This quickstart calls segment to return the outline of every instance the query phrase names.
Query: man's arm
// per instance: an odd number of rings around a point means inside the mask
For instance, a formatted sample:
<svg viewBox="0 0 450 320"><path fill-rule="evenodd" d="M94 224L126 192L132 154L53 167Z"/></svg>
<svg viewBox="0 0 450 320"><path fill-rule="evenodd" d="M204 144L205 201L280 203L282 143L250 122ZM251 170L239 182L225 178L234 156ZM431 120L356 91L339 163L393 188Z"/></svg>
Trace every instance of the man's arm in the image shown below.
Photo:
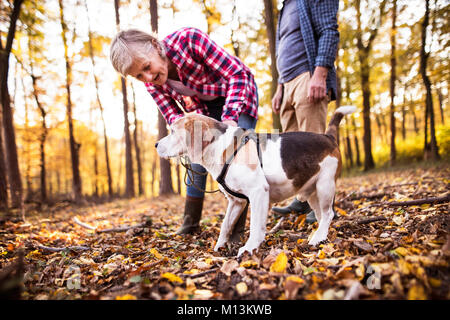
<svg viewBox="0 0 450 320"><path fill-rule="evenodd" d="M308 93L309 102L316 102L326 97L326 81L328 70L332 68L336 57L339 40L339 34L337 20L337 15L339 4L339 0L330 0L326 1L310 1L312 22L314 30L318 36L318 48L314 72L310 82L310 87Z"/></svg>

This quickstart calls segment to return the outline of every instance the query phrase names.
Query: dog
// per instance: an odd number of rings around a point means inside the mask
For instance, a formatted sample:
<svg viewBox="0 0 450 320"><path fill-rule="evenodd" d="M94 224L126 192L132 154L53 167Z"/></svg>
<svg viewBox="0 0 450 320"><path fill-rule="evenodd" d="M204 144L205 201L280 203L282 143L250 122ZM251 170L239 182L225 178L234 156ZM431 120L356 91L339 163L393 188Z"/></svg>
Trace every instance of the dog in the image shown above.
<svg viewBox="0 0 450 320"><path fill-rule="evenodd" d="M155 146L159 155L164 158L187 156L192 162L202 164L216 181L222 172L225 164L232 154L224 181L228 189L245 196L250 203L250 235L244 246L239 249L238 258L245 252L253 253L265 239L266 225L270 204L282 201L295 195L302 201L307 201L315 213L319 223L318 228L309 240L309 245L315 246L327 239L329 227L334 215L333 200L335 193L335 182L341 171L341 157L336 138L339 124L344 115L353 113L357 109L352 106L344 106L337 109L330 120L325 135L307 132L290 132L278 134L258 134L259 138L258 144L252 139L237 149L239 138L245 134L241 128L230 126L206 116L198 114L188 114L172 123L170 134L157 142ZM246 199L234 196L219 184L219 188L228 199L228 206L214 250L217 251L227 243L233 227L247 204Z"/></svg>

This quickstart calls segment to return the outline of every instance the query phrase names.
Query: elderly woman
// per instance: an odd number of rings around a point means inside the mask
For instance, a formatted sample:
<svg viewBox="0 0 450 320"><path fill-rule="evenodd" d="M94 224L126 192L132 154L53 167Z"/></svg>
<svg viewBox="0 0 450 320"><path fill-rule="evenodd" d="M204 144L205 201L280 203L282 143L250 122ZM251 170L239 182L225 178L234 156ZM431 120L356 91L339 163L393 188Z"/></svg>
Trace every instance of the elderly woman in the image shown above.
<svg viewBox="0 0 450 320"><path fill-rule="evenodd" d="M129 75L145 83L146 88L153 98L168 124L183 116L184 112L179 106L183 107L186 112L194 111L231 125L241 127L245 129L256 128L258 102L257 89L252 72L236 57L232 56L210 39L208 35L195 28L182 28L159 41L151 35L134 29L119 32L111 44L110 55L111 61L115 69L124 77ZM206 175L193 174L193 182L189 176L183 224L176 234L187 234L198 230L203 204L206 181ZM238 240L244 231L247 212L244 212L236 225L232 235L232 240ZM193 164L193 169L198 172L207 172L200 164ZM185 104L186 96L190 98L191 103Z"/></svg>

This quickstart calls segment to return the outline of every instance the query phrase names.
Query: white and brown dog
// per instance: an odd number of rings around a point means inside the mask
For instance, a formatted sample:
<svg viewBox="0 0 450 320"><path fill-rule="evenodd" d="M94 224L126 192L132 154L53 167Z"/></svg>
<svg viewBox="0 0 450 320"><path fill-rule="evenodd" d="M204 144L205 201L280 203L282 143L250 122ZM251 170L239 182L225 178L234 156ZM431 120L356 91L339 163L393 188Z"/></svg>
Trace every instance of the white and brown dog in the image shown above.
<svg viewBox="0 0 450 320"><path fill-rule="evenodd" d="M308 201L315 214L320 225L309 241L309 245L315 245L327 239L328 230L334 214L332 206L335 190L335 182L341 170L341 158L336 139L338 126L344 115L354 112L356 108L352 106L345 106L337 109L331 119L325 134L318 134L306 132L291 132L279 134L259 134L259 151L255 142L251 140L238 151L230 164L224 180L228 188L247 197L251 205L250 226L250 235L245 245L239 249L238 256L247 251L251 253L265 240L266 224L270 203L279 202L295 195L302 201ZM167 158L187 155L193 163L198 163L205 167L216 181L221 173L225 163L236 149L236 143L243 135L242 129L224 124L211 118L197 114L188 114L171 124L171 133L156 144L157 151L161 157ZM216 251L225 245L234 226L247 203L245 199L239 198L228 193L223 187L218 186L228 199L229 203L222 225L219 238L214 249Z"/></svg>

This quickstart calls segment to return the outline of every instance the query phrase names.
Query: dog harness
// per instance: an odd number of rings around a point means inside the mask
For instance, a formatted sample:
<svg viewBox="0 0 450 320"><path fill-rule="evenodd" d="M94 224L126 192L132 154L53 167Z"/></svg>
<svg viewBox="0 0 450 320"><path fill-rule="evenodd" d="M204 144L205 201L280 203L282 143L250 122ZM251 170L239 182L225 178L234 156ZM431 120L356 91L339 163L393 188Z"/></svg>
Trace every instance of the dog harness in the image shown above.
<svg viewBox="0 0 450 320"><path fill-rule="evenodd" d="M261 168L263 168L262 157L260 146L259 136L255 133L253 129L248 129L242 134L240 138L240 142L239 146L235 149L233 153L226 161L216 181L230 194L236 197L247 200L247 205L248 207L249 200L247 196L241 193L236 192L232 190L226 185L225 180L229 167L232 161L241 148L247 144L250 139L255 141L257 149L257 152ZM187 169L185 177L185 184L189 186L192 185L193 186L200 191L209 193L213 193L219 191L219 189L212 191L203 190L199 187L195 185L193 177L191 177L191 183L192 184L188 185L187 181L188 171L201 175L205 175L208 173L198 172L193 170L190 164L190 160L186 157L185 158L186 163L181 162L183 166Z"/></svg>
<svg viewBox="0 0 450 320"><path fill-rule="evenodd" d="M243 194L236 192L232 190L226 185L225 180L226 175L228 171L230 165L232 161L241 148L251 139L256 143L258 157L260 162L261 168L263 168L262 157L260 149L260 145L259 136L255 133L253 129L247 129L241 137L241 141L240 145L236 148L234 152L226 161L223 167L221 172L216 180L227 192L236 197L246 199L248 203L249 201L248 197Z"/></svg>

